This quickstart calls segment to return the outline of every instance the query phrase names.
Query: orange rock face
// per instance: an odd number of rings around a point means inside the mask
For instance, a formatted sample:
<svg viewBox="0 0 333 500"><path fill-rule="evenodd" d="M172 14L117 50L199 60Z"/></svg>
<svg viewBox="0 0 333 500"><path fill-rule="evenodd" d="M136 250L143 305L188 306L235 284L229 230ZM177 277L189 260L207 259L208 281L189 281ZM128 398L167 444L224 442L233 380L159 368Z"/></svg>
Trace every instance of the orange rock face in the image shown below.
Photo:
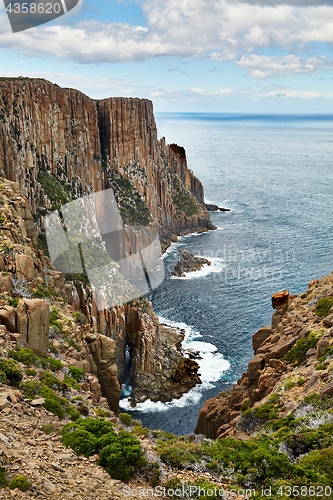
<svg viewBox="0 0 333 500"><path fill-rule="evenodd" d="M288 290L284 290L277 293L272 296L272 307L277 310L282 309L286 306L288 305L289 296L289 292Z"/></svg>

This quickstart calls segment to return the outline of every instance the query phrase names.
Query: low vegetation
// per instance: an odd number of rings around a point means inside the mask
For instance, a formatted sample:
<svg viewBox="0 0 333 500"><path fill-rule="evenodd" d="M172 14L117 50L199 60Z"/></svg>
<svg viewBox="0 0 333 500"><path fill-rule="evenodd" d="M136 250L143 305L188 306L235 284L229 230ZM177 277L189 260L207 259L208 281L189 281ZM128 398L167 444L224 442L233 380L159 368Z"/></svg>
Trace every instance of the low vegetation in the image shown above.
<svg viewBox="0 0 333 500"><path fill-rule="evenodd" d="M102 418L97 419L89 418L84 419L79 419L74 423L70 423L65 425L62 430L62 441L65 446L69 446L77 453L88 457L98 453L99 455L99 464L104 467L111 477L115 479L126 480L130 479L136 469L143 468L146 464L142 451L140 442L137 437L124 430L120 430L116 433L111 423Z"/></svg>
<svg viewBox="0 0 333 500"><path fill-rule="evenodd" d="M328 297L323 297L318 300L316 307L316 312L317 316L321 317L326 316L329 314L330 310L333 305L333 297L327 298Z"/></svg>

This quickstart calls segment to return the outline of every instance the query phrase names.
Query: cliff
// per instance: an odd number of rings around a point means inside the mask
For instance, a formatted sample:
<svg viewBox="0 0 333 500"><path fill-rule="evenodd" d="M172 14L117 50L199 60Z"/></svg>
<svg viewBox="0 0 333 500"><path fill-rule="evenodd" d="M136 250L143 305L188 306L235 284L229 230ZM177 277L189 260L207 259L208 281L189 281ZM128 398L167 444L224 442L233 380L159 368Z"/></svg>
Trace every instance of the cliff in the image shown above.
<svg viewBox="0 0 333 500"><path fill-rule="evenodd" d="M129 98L112 98L95 101L76 90L63 88L41 79L11 79L1 78L0 83L0 170L3 176L18 183L24 195L28 198L33 213L38 219L48 209L55 208L66 200L113 186L124 222L145 225L156 223L164 246L168 245L175 234L212 228L208 213L203 206L203 189L201 183L188 168L184 149L174 145L167 145L164 139L158 140L151 100ZM39 227L43 228L43 220L39 221ZM125 178L130 184L124 183Z"/></svg>
<svg viewBox="0 0 333 500"><path fill-rule="evenodd" d="M177 235L193 231L203 231L213 228L207 211L203 205L203 189L200 182L187 167L185 150L175 145L168 146L163 138L158 140L152 104L149 100L116 98L95 101L74 89L65 89L41 79L0 78L0 175L17 183L5 188L13 193L10 205L15 204L15 195L26 212L25 221L28 246L34 245L30 249L14 248L3 272L5 287L1 292L12 293L14 279L26 280L28 287L34 287L34 279L46 280L42 270L52 265L40 249L46 250L44 228L46 215L64 204L81 196L112 187L125 228L124 238L118 259L136 250L137 232L128 228L158 229L163 250ZM184 358L181 349L181 335L171 329L160 326L149 302L142 299L112 309L98 310L92 290L81 276L65 276L58 272L56 280L47 278L69 306L85 315L91 332L87 344L93 357L88 368L98 379L112 409L117 409L122 383L129 382L133 387L133 402L148 398L166 401L180 396L200 381L197 374L197 365ZM23 297L25 301L15 313L15 334L29 328L24 323L19 328L18 311L25 317L29 316L29 299ZM101 334L114 343L112 349L102 343L107 341L93 337ZM85 351L75 354L77 363L84 363ZM37 342L26 332L26 341L35 349ZM2 228L11 240L16 242L10 227ZM47 345L47 338L43 335L43 351ZM23 200L21 193L28 199L28 205Z"/></svg>
<svg viewBox="0 0 333 500"><path fill-rule="evenodd" d="M272 316L272 324L262 328L253 335L254 357L248 362L248 369L241 377L231 391L223 393L205 402L200 412L195 432L203 434L211 438L234 436L243 438L256 432L270 419L269 412L274 410L278 419L289 416L290 422L297 417L295 411L302 406L304 401L314 401L316 397L321 401L326 401L330 409L333 404L333 377L333 274L310 282L306 293L299 295L289 295L288 291L280 292L272 296L272 305L276 310ZM271 403L279 399L279 405Z"/></svg>

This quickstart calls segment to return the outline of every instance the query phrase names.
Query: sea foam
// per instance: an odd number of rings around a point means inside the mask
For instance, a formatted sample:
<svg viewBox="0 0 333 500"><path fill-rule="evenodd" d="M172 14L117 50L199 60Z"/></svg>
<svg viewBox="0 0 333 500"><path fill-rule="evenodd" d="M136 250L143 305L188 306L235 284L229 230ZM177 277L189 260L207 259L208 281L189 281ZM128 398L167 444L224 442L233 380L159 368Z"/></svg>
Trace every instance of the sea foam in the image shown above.
<svg viewBox="0 0 333 500"><path fill-rule="evenodd" d="M160 323L168 326L177 328L184 331L184 340L181 346L186 350L191 349L199 352L201 359L196 360L199 366L199 371L202 384L196 386L180 398L165 403L148 400L142 403L138 403L135 408L136 411L151 413L166 411L173 407L184 407L195 404L200 400L204 391L215 386L214 382L220 380L224 372L229 369L230 365L229 361L224 359L223 355L217 352L217 347L210 343L198 340L203 336L199 332L195 330L193 326L180 322L175 322L159 316ZM130 403L130 399L122 399L119 404L122 409L129 410L133 409Z"/></svg>

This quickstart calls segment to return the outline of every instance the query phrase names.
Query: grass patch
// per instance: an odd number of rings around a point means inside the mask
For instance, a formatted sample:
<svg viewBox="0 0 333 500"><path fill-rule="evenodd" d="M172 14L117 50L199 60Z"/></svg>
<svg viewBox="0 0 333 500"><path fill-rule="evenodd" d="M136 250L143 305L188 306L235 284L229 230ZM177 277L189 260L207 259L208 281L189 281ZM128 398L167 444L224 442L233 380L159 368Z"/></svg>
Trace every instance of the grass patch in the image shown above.
<svg viewBox="0 0 333 500"><path fill-rule="evenodd" d="M316 312L317 316L321 317L326 316L329 314L330 309L333 305L333 297L329 298L325 297L323 297L319 299L316 306Z"/></svg>
<svg viewBox="0 0 333 500"><path fill-rule="evenodd" d="M19 475L13 479L8 483L8 487L12 490L16 489L16 488L23 492L24 492L31 488L32 487L32 483L30 483L26 476L20 475Z"/></svg>

